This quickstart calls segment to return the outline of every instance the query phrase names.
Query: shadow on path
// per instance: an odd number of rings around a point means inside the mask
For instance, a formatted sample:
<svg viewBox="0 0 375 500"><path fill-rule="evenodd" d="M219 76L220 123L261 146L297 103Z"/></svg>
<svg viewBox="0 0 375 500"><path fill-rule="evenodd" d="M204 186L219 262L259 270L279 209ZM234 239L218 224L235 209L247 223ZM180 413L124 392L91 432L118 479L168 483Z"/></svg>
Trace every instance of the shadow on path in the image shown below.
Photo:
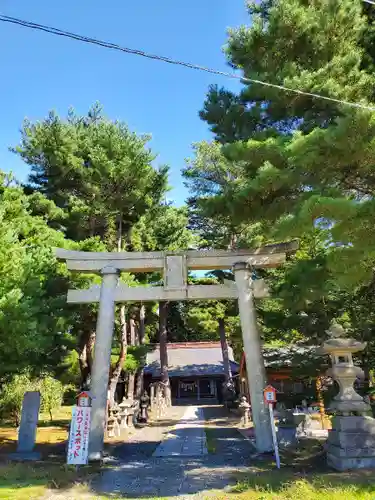
<svg viewBox="0 0 375 500"><path fill-rule="evenodd" d="M145 441L136 443L126 443L117 449L118 464L113 468L102 471L101 475L91 486L96 494L122 496L129 498L165 498L192 494L215 489L222 490L231 485L236 483L236 474L248 472L254 450L249 441L245 440L235 428L225 427L225 410L219 407L204 407L204 417L209 420L207 429L204 421L184 421L185 427L167 431L168 439L179 439L182 435L193 436L198 427L204 427L208 444L211 444L211 453L194 457L183 456L150 457L158 443Z"/></svg>

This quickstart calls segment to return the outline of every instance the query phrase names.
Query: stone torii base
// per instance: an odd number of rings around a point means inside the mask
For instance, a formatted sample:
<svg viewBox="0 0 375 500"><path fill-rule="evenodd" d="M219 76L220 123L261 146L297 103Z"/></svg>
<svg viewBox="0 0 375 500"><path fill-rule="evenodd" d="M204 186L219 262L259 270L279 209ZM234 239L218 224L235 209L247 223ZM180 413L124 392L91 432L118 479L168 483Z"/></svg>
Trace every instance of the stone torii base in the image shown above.
<svg viewBox="0 0 375 500"><path fill-rule="evenodd" d="M297 250L295 242L288 244L271 245L251 250L229 251L197 251L191 250L180 252L84 252L56 249L57 259L65 260L70 271L96 273L102 275L102 283L100 287L94 286L86 290L69 290L67 299L69 303L88 303L99 302L94 359L93 363L91 388L92 396L92 410L89 446L89 460L98 460L102 459L107 399L107 392L116 303L127 302L238 299L239 308L251 401L257 448L259 452L272 451L272 438L268 412L263 399L263 390L266 384L265 370L255 313L254 298L267 297L267 291L258 286L258 281L252 281L252 268L276 267L285 262L286 254ZM223 285L187 285L188 270L211 270L213 269L233 269L235 282L228 282ZM164 286L146 287L128 287L117 280L121 271L137 273L148 272L163 272Z"/></svg>

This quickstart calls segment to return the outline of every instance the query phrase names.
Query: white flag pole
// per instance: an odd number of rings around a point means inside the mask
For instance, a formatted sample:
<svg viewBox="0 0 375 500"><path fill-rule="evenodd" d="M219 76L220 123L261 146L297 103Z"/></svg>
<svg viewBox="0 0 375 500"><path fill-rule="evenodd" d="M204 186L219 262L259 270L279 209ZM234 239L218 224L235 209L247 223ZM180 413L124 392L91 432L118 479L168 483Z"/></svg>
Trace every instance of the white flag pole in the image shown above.
<svg viewBox="0 0 375 500"><path fill-rule="evenodd" d="M274 448L276 461L277 468L280 469L280 461L278 445L276 433L276 429L274 419L273 405L274 404L270 403L268 404L269 410L270 418L272 434Z"/></svg>

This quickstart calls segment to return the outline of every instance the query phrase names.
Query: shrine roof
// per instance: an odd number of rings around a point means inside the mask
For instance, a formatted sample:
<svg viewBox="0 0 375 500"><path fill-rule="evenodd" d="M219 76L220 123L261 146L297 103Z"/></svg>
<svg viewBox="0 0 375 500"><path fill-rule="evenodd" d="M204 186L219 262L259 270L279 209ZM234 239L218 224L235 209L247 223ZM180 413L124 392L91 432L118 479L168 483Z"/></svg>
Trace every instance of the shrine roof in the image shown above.
<svg viewBox="0 0 375 500"><path fill-rule="evenodd" d="M183 343L167 343L168 357L168 372L170 377L212 376L213 375L224 375L224 369L221 346L220 342L187 342ZM152 346L154 349L147 353L145 373L154 377L160 377L160 355L159 344ZM234 361L232 348L228 346L228 351L232 372L239 373L239 364Z"/></svg>
<svg viewBox="0 0 375 500"><path fill-rule="evenodd" d="M316 360L318 365L322 359L322 355L318 353L319 348L318 346L302 345L295 344L287 347L275 347L264 345L262 348L265 367L268 369L279 369L297 367L303 368L304 366L309 365ZM243 352L241 361L241 365L244 369L246 365L245 355Z"/></svg>

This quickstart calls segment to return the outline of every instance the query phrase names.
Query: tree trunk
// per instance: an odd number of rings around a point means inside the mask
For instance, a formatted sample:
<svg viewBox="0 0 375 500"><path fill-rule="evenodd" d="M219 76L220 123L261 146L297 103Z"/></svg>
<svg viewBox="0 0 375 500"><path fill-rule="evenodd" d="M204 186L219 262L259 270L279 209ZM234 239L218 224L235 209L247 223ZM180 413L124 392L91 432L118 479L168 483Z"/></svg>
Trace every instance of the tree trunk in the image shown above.
<svg viewBox="0 0 375 500"><path fill-rule="evenodd" d="M168 303L164 301L159 301L159 336L160 356L161 378L162 383L164 384L165 390L166 401L167 405L171 405L171 394L169 377L168 372L168 364L167 341L167 325Z"/></svg>
<svg viewBox="0 0 375 500"><path fill-rule="evenodd" d="M224 318L219 318L218 321L218 326L220 338L222 353L223 358L224 372L226 381L228 381L232 379L232 375L229 357L228 345L225 332L225 322Z"/></svg>
<svg viewBox="0 0 375 500"><path fill-rule="evenodd" d="M128 377L127 400L128 398L131 402L132 401L134 400L135 382L135 373L133 372L129 372Z"/></svg>
<svg viewBox="0 0 375 500"><path fill-rule="evenodd" d="M145 307L142 303L139 312L139 320L138 339L139 345L143 345L145 336ZM136 398L138 399L142 396L144 388L144 366L142 365L138 372L136 388Z"/></svg>
<svg viewBox="0 0 375 500"><path fill-rule="evenodd" d="M78 351L79 363L81 375L81 389L88 389L90 385L92 363L93 361L93 353L95 344L95 340L96 332L90 328L86 327L81 333L79 338L78 347ZM85 321L85 318L82 319Z"/></svg>
<svg viewBox="0 0 375 500"><path fill-rule="evenodd" d="M128 377L128 384L127 397L129 400L133 400L134 398L135 384L135 373L131 372L129 372ZM135 322L133 318L130 318L129 322L130 330L130 346L134 346L136 342L136 327Z"/></svg>
<svg viewBox="0 0 375 500"><path fill-rule="evenodd" d="M120 310L120 351L118 359L115 366L111 372L109 380L109 405L111 409L115 404L115 395L117 386L126 357L127 351L127 331L126 318L125 305L121 305Z"/></svg>
<svg viewBox="0 0 375 500"><path fill-rule="evenodd" d="M370 379L370 373L369 360L367 354L363 353L362 354L362 367L364 374L364 378L363 382L364 386L363 389L364 389L366 393L371 386Z"/></svg>
<svg viewBox="0 0 375 500"><path fill-rule="evenodd" d="M120 252L122 251L122 214L120 213L118 217L117 236L117 251Z"/></svg>
<svg viewBox="0 0 375 500"><path fill-rule="evenodd" d="M144 344L145 336L145 306L142 304L140 308L139 315L139 341L142 346Z"/></svg>
<svg viewBox="0 0 375 500"><path fill-rule="evenodd" d="M122 304L119 311L120 317L120 349L119 356L115 365L110 375L109 380L109 407L112 408L115 404L115 397L117 386L126 357L127 351L127 335L126 312L126 306ZM120 213L117 218L117 251L121 253L122 247L122 214Z"/></svg>
<svg viewBox="0 0 375 500"><path fill-rule="evenodd" d="M237 243L238 238L236 233L232 232L230 236L230 240L228 246L228 250L232 250L231 251L235 250Z"/></svg>
<svg viewBox="0 0 375 500"><path fill-rule="evenodd" d="M323 388L322 376L317 376L316 381L316 390L317 400L319 408L319 411L321 419L322 429L326 428L325 427L325 408L323 394L322 390Z"/></svg>

